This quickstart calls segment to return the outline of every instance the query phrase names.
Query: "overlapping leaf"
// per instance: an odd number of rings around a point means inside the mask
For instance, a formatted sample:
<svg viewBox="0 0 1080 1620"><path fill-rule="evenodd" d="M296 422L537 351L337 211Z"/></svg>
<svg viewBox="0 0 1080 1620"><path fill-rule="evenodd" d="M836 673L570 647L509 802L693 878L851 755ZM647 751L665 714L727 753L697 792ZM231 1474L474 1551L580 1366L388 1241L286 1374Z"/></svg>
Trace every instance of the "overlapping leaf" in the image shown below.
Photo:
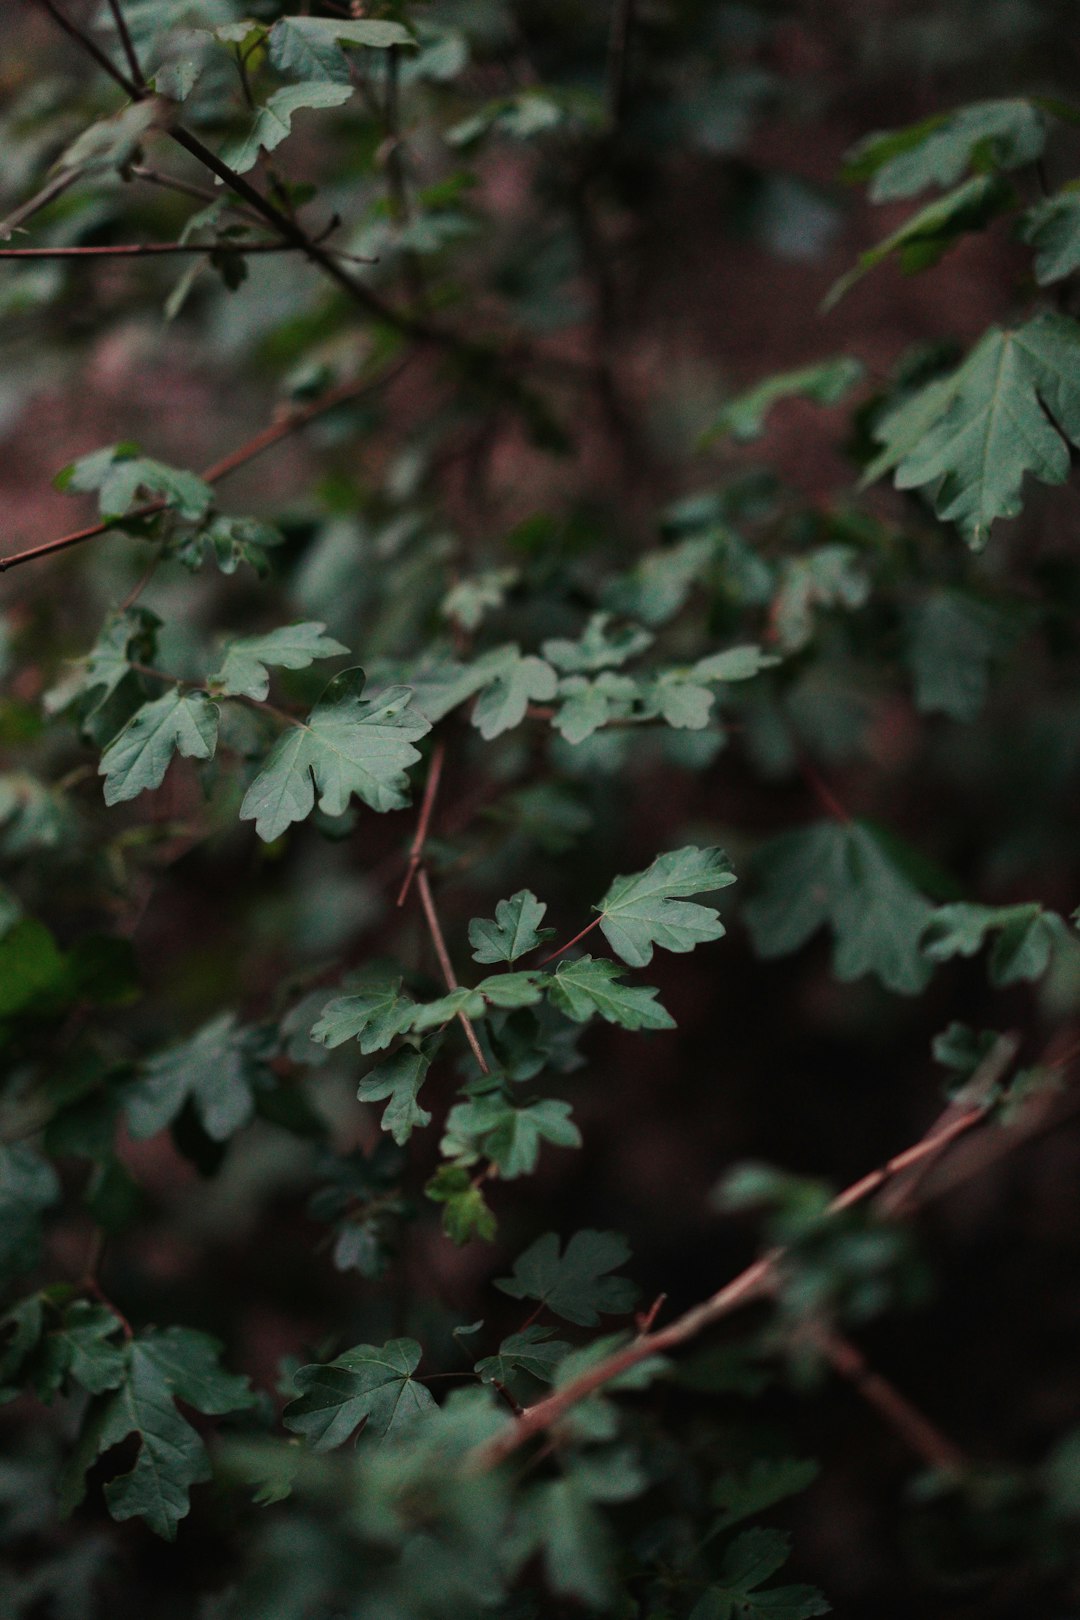
<svg viewBox="0 0 1080 1620"><path fill-rule="evenodd" d="M994 521L1019 514L1024 480L1028 475L1050 485L1065 482L1070 470L1070 446L1080 446L1080 326L1066 315L1044 312L1013 331L991 328L950 378L933 382L882 420L874 432L885 448L867 473L874 477L892 468L899 489L925 488L938 516L955 523L971 545L983 544Z"/></svg>
<svg viewBox="0 0 1080 1620"><path fill-rule="evenodd" d="M241 695L260 701L267 698L270 680L268 666L296 670L309 667L315 660L347 653L349 649L325 633L325 624L315 621L283 627L260 636L238 639L228 644L221 669L210 680L210 686L222 696Z"/></svg>
<svg viewBox="0 0 1080 1620"><path fill-rule="evenodd" d="M302 1366L294 1376L294 1384L301 1394L285 1408L284 1421L289 1429L304 1436L315 1451L325 1451L344 1443L361 1425L374 1436L385 1436L424 1418L436 1408L428 1388L413 1377L422 1355L421 1345L410 1339L394 1339L382 1346L358 1345L329 1363Z"/></svg>
<svg viewBox="0 0 1080 1620"><path fill-rule="evenodd" d="M245 796L240 813L241 819L253 819L260 837L269 842L312 812L318 795L319 808L333 817L344 813L354 792L377 812L400 808L407 802L407 768L421 757L412 744L430 730L430 722L411 705L411 689L393 686L371 700L363 701L364 671L357 669L343 672L330 682L305 725L292 726L279 740Z"/></svg>
<svg viewBox="0 0 1080 1620"><path fill-rule="evenodd" d="M160 698L142 705L104 751L98 771L104 778L104 799L108 806L131 799L144 791L159 788L175 753L201 761L211 758L217 744L219 709L203 691L187 691L176 685Z"/></svg>

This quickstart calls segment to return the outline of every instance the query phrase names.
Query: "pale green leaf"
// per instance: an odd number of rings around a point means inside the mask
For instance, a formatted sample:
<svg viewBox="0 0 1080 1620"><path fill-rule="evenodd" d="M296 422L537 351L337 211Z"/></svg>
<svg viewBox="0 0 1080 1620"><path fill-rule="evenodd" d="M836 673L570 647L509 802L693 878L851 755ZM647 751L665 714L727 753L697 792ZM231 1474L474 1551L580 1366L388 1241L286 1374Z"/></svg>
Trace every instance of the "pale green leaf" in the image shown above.
<svg viewBox="0 0 1080 1620"><path fill-rule="evenodd" d="M491 678L480 693L473 711L472 721L485 739L490 740L519 725L525 717L529 702L547 702L555 697L558 684L556 672L548 662L531 655L522 656L516 646L502 650L491 666Z"/></svg>
<svg viewBox="0 0 1080 1620"><path fill-rule="evenodd" d="M739 440L746 441L759 437L764 430L766 417L776 403L793 398L801 398L825 405L839 404L862 380L865 371L859 360L846 356L838 356L790 371L770 376L725 405L703 437L705 443L729 434Z"/></svg>
<svg viewBox="0 0 1080 1620"><path fill-rule="evenodd" d="M234 1014L225 1012L204 1026L194 1036L147 1060L124 1096L131 1133L138 1138L151 1137L171 1124L190 1099L208 1135L215 1141L226 1140L250 1120L254 1112L254 1091L270 1082L258 1033L239 1025Z"/></svg>
<svg viewBox="0 0 1080 1620"><path fill-rule="evenodd" d="M406 769L421 757L412 744L430 730L430 722L411 705L411 689L393 686L369 701L362 700L365 676L361 669L342 672L330 682L305 725L293 726L281 737L245 796L240 812L241 819L254 819L259 836L268 842L311 813L318 795L319 808L332 817L344 814L353 792L377 812L400 808L408 802Z"/></svg>
<svg viewBox="0 0 1080 1620"><path fill-rule="evenodd" d="M353 92L352 83L320 79L284 86L273 93L256 112L254 121L245 135L225 148L221 155L222 161L237 173L245 173L256 164L260 151L269 152L277 148L291 133L293 116L300 110L327 108L340 105L349 100Z"/></svg>
<svg viewBox="0 0 1080 1620"><path fill-rule="evenodd" d="M561 963L550 981L549 995L552 1005L575 1022L583 1023L598 1015L608 1022L630 1030L675 1028L675 1022L667 1011L656 999L658 991L651 987L625 985L621 981L626 971L620 965L607 959L597 959L587 955L573 961Z"/></svg>
<svg viewBox="0 0 1080 1620"><path fill-rule="evenodd" d="M325 624L318 622L304 622L278 629L263 635L235 640L228 644L221 669L210 680L209 685L221 696L240 695L260 701L267 697L270 681L268 665L292 670L307 668L317 659L331 657L349 652L343 644L325 634Z"/></svg>
<svg viewBox="0 0 1080 1620"><path fill-rule="evenodd" d="M848 155L845 170L848 179L870 181L870 197L876 202L908 198L934 185L942 189L956 185L968 171L989 172L1014 169L1035 161L1042 154L1046 137L1046 120L1042 111L1029 100L1002 100L974 102L903 129L872 135L860 142Z"/></svg>
<svg viewBox="0 0 1080 1620"><path fill-rule="evenodd" d="M203 691L185 691L177 685L160 698L146 703L136 712L103 753L98 770L104 779L105 804L114 805L160 786L175 753L198 760L211 759L217 743L219 709Z"/></svg>
<svg viewBox="0 0 1080 1620"><path fill-rule="evenodd" d="M720 890L736 881L728 858L721 849L688 846L659 856L646 871L616 878L595 910L601 912L601 930L613 948L630 966L643 967L651 961L655 944L676 953L686 953L699 944L721 938L725 931L715 910L689 902L683 897Z"/></svg>
<svg viewBox="0 0 1080 1620"><path fill-rule="evenodd" d="M469 923L468 934L474 961L485 964L511 962L535 949L552 934L553 930L539 928L548 907L528 889L517 892L507 900L500 900L495 907L495 920L476 918Z"/></svg>

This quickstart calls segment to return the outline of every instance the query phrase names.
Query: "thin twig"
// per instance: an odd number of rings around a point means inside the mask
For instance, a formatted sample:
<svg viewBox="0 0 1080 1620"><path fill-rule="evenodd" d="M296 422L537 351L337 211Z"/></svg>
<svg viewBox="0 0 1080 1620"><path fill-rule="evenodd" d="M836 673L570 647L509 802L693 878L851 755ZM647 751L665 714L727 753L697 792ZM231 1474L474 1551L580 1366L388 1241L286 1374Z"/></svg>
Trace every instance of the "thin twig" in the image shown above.
<svg viewBox="0 0 1080 1620"><path fill-rule="evenodd" d="M191 181L162 172L144 164L132 164L127 172L132 177L191 198L209 203L220 203L224 201L237 215L253 223L263 224L262 217L230 197L223 199L220 193L208 187L201 186Z"/></svg>
<svg viewBox="0 0 1080 1620"><path fill-rule="evenodd" d="M396 379L411 362L413 356L407 356L396 368L376 378L354 379L336 386L309 404L282 415L278 420L201 473L204 482L214 484L333 408L375 390ZM59 552L98 536L118 530L136 520L155 515L165 509L165 502L158 500L146 503L119 519L106 520L0 559L0 573L24 563Z"/></svg>
<svg viewBox="0 0 1080 1620"><path fill-rule="evenodd" d="M451 992L459 987L443 936L426 870L421 865L417 873L416 882L428 928L447 990ZM487 1075L490 1071L470 1018L462 1011L457 1014L470 1047L482 1072Z"/></svg>
<svg viewBox="0 0 1080 1620"><path fill-rule="evenodd" d="M445 759L445 742L439 741L433 750L426 785L415 834L410 848L407 869L396 903L399 908L404 905L417 870L421 862Z"/></svg>
<svg viewBox="0 0 1080 1620"><path fill-rule="evenodd" d="M602 920L602 916L598 916L569 940L541 960L536 966L542 967L562 955L597 927Z"/></svg>
<svg viewBox="0 0 1080 1620"><path fill-rule="evenodd" d="M20 248L0 248L0 259L58 260L95 257L105 258L227 253L278 253L299 251L297 244L278 240L238 241L217 240L192 242L138 243L82 246L55 246ZM335 257L358 263L372 263L376 261L334 249L329 249Z"/></svg>
<svg viewBox="0 0 1080 1620"><path fill-rule="evenodd" d="M822 1331L814 1336L826 1358L837 1373L850 1382L856 1390L917 1456L933 1469L955 1475L970 1473L971 1463L963 1452L923 1413L885 1377L871 1368L862 1352L848 1340L837 1333Z"/></svg>
<svg viewBox="0 0 1080 1620"><path fill-rule="evenodd" d="M123 11L119 0L108 0L109 9L112 15L126 60L133 79L140 87L145 86L145 79Z"/></svg>

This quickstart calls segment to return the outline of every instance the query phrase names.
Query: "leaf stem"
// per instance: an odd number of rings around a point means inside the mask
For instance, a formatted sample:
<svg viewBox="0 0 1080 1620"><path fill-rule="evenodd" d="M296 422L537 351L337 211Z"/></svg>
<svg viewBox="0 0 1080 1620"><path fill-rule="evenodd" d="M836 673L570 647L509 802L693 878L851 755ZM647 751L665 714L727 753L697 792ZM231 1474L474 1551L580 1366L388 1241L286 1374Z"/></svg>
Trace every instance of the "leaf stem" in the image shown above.
<svg viewBox="0 0 1080 1620"><path fill-rule="evenodd" d="M133 79L140 88L145 87L146 82L122 8L119 0L108 0L109 9L112 15L126 60Z"/></svg>
<svg viewBox="0 0 1080 1620"><path fill-rule="evenodd" d="M421 861L442 773L446 750L444 741L439 741L433 750L423 799L415 834L410 848L406 873L396 901L397 907L403 907Z"/></svg>
<svg viewBox="0 0 1080 1620"><path fill-rule="evenodd" d="M599 915L574 936L541 960L536 966L542 967L562 955L597 927L602 922L602 915Z"/></svg>
<svg viewBox="0 0 1080 1620"><path fill-rule="evenodd" d="M447 989L451 992L459 988L440 924L426 869L421 865L417 871L416 882L430 935ZM485 1058L471 1020L462 1011L457 1014L470 1048L483 1074L490 1074L490 1068Z"/></svg>

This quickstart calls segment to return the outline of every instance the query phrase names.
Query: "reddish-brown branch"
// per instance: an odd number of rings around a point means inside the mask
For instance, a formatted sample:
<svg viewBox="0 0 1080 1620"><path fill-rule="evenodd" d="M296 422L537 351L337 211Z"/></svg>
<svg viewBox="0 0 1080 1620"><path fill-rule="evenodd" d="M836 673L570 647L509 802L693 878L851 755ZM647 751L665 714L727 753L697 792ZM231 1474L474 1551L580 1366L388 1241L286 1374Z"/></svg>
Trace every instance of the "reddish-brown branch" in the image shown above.
<svg viewBox="0 0 1080 1620"><path fill-rule="evenodd" d="M743 1306L769 1296L775 1284L777 1271L787 1251L779 1247L765 1254L720 1290L661 1329L644 1333L531 1407L514 1424L472 1450L467 1463L471 1472L483 1471L498 1465L532 1438L560 1421L573 1406L639 1363L682 1345ZM964 1112L944 1130L939 1119L920 1141L838 1195L828 1208L835 1214L868 1197L902 1170L940 1154L951 1141L985 1117L985 1107Z"/></svg>
<svg viewBox="0 0 1080 1620"><path fill-rule="evenodd" d="M841 1335L823 1331L815 1337L830 1364L838 1374L850 1382L859 1394L912 1451L931 1468L956 1475L970 1471L970 1462L962 1451L905 1396L890 1381L870 1367L861 1351Z"/></svg>
<svg viewBox="0 0 1080 1620"><path fill-rule="evenodd" d="M407 869L396 903L399 908L404 905L417 870L421 862L440 781L445 757L445 742L439 741L433 750L423 799L415 833L409 853Z"/></svg>
<svg viewBox="0 0 1080 1620"><path fill-rule="evenodd" d="M145 84L145 80L128 26L119 0L108 0L109 7L132 78L142 88Z"/></svg>
<svg viewBox="0 0 1080 1620"><path fill-rule="evenodd" d="M209 484L216 483L284 439L335 407L376 389L396 378L411 361L409 356L395 370L376 379L352 380L329 390L310 404L290 411L232 452L204 470L200 476ZM124 527L125 523L155 515L165 509L165 503L159 500L146 503L120 519L103 521L0 559L0 573L19 565L69 548L93 538Z"/></svg>
<svg viewBox="0 0 1080 1620"><path fill-rule="evenodd" d="M426 870L421 865L417 873L416 882L428 928L447 990L452 992L459 987L444 939ZM463 1011L458 1013L458 1018L474 1056L482 1072L486 1074L491 1073L471 1021Z"/></svg>
<svg viewBox="0 0 1080 1620"><path fill-rule="evenodd" d="M824 810L831 817L845 824L850 824L853 818L810 761L803 758L798 765L803 778Z"/></svg>
<svg viewBox="0 0 1080 1620"><path fill-rule="evenodd" d="M602 920L602 916L598 916L569 940L541 960L537 967L542 967L562 955L597 927Z"/></svg>

